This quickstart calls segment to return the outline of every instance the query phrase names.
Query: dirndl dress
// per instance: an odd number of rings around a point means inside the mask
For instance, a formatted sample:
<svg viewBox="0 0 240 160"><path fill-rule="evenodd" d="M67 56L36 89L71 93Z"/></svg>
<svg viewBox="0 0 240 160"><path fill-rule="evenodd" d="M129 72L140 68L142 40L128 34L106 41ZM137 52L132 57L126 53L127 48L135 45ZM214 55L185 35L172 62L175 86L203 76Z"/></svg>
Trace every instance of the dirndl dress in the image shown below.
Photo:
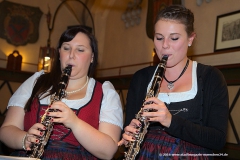
<svg viewBox="0 0 240 160"><path fill-rule="evenodd" d="M41 157L42 160L97 160L98 158L93 155L84 148L77 140L70 129L66 128L63 124L54 124L52 133L44 149L44 153ZM94 128L98 129L99 125L99 116L101 105L103 95L102 88L102 84L96 81L92 96L89 102L84 106L78 109L72 109L79 118L89 124ZM39 98L35 98L31 105L31 111L25 113L24 122L24 130L27 131L31 126L37 122L41 123L40 122L41 118L45 111L48 107L48 105L40 104ZM29 157L30 154L23 150L15 150L10 156L25 157Z"/></svg>
<svg viewBox="0 0 240 160"><path fill-rule="evenodd" d="M163 130L161 129L150 129L146 135L142 146L138 156L137 159L142 160L210 160L210 158L206 156L203 155L210 151L208 151L204 148L190 143L185 141L178 138L176 138L170 135Z"/></svg>
<svg viewBox="0 0 240 160"><path fill-rule="evenodd" d="M179 138L173 136L167 133L162 125L158 123L151 123L142 143L141 149L139 152L137 159L142 160L210 160L214 158L208 155L212 154L212 150L190 143ZM193 99L186 101L167 104L166 105L171 113L173 115L177 115L185 118L197 123L201 123L200 118L201 120L201 107L193 107L199 100L198 95ZM184 108L179 108L179 104L180 102L181 104L180 106L184 106Z"/></svg>
<svg viewBox="0 0 240 160"><path fill-rule="evenodd" d="M41 160L95 160L99 159L95 157L90 153L83 147L81 145L79 146L75 146L65 142L61 141L54 141L50 140L46 146L42 157ZM27 152L22 150L18 150L11 153L11 156L22 157L26 157L30 156L31 152Z"/></svg>

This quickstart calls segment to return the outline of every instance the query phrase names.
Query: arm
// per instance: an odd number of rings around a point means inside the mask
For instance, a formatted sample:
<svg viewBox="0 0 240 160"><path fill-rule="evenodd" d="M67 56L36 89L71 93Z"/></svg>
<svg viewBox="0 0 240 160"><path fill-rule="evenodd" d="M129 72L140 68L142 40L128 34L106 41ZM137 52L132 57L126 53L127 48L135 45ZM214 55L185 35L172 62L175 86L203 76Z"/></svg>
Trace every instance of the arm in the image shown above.
<svg viewBox="0 0 240 160"><path fill-rule="evenodd" d="M25 81L15 92L10 99L8 105L8 109L7 114L3 123L0 129L0 140L6 145L11 148L16 149L22 149L23 147L22 140L25 135L27 132L24 131L24 117L25 113L23 108L31 94L33 85L34 85L36 78L40 76L44 72L36 72L36 73Z"/></svg>
<svg viewBox="0 0 240 160"><path fill-rule="evenodd" d="M123 120L122 108L120 99L112 84L108 82L104 82L102 87L103 89L103 97L101 109L100 114L100 120L99 129L97 130L93 129L97 132L90 131L88 136L86 138L86 131L85 133L85 137L84 139L79 136L79 142L89 151L96 156L103 159L111 159L114 155L118 148L117 143L120 137L120 136Z"/></svg>
<svg viewBox="0 0 240 160"><path fill-rule="evenodd" d="M23 121L24 123L24 117L25 113L23 108L22 107L14 106L10 106L7 113L6 117L3 124L0 129L0 140L9 147L13 149L22 149L31 150L30 146L33 141L35 143L37 139L36 140L35 136L40 136L41 132L38 129L44 130L44 126L42 124L38 123L34 124L27 132L22 129L24 129L23 125L24 127ZM26 138L24 138L26 134L27 134Z"/></svg>
<svg viewBox="0 0 240 160"><path fill-rule="evenodd" d="M128 141L132 141L134 140L133 137L128 133L133 133L137 134L136 131L137 131L136 126L137 126L141 123L136 119L135 115L140 111L140 109L142 106L146 96L147 88L148 84L150 81L156 68L157 67L148 67L138 71L134 74L130 84L130 86L128 90L126 107L125 114L124 132L122 135L122 140L118 142L118 145L121 146L122 144L127 145L128 143Z"/></svg>
<svg viewBox="0 0 240 160"><path fill-rule="evenodd" d="M0 129L0 140L9 147L15 149L22 149L22 139L25 135L26 133L27 132L23 131L23 126L24 112L23 108L19 107L9 107L6 117Z"/></svg>
<svg viewBox="0 0 240 160"><path fill-rule="evenodd" d="M75 136L81 145L91 153L97 157L101 159L111 159L114 155L116 152L118 148L117 143L119 139L121 131L121 128L112 124L101 122L99 126L99 130L97 130L85 122L80 120L78 120L78 122L74 124L73 130L72 130Z"/></svg>
<svg viewBox="0 0 240 160"><path fill-rule="evenodd" d="M117 143L120 137L121 130L122 126L122 109L120 100L119 96L112 86L109 84L103 83L103 97L100 115L100 122L98 130L93 127L84 121L78 118L72 110L62 102L55 102L50 108L62 110L59 112L50 113L49 116L57 117L59 118L54 118L54 122L63 123L67 127L71 129L75 137L82 146L91 153L97 157L101 159L111 159L114 155L118 148Z"/></svg>
<svg viewBox="0 0 240 160"><path fill-rule="evenodd" d="M129 87L127 95L126 110L125 114L126 114L125 119L124 128L129 125L133 118L134 120L135 118L135 116L138 112L142 106L145 98L146 96L148 83L149 83L152 77L156 67L152 67L149 69L150 68L146 68L137 72L134 74Z"/></svg>

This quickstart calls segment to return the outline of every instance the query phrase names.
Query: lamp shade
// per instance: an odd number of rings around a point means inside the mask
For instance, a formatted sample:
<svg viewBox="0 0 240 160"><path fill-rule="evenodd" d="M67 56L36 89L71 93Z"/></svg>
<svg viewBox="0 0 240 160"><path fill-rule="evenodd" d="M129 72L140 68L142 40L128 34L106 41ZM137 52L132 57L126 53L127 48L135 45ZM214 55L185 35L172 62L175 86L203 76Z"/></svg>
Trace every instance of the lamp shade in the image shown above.
<svg viewBox="0 0 240 160"><path fill-rule="evenodd" d="M40 47L39 55L38 70L38 71L43 70L45 71L43 72L50 72L51 66L51 62L53 58L55 53L55 49L47 46L45 47Z"/></svg>

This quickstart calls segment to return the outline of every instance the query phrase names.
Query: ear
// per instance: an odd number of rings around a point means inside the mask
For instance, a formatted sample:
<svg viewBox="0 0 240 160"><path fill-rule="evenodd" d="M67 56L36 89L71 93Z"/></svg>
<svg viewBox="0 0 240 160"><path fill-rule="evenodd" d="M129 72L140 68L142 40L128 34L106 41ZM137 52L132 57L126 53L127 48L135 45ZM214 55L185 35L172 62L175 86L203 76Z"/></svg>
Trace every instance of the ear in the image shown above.
<svg viewBox="0 0 240 160"><path fill-rule="evenodd" d="M59 55L59 59L60 61L60 56L61 58L60 53L60 49L58 51Z"/></svg>
<svg viewBox="0 0 240 160"><path fill-rule="evenodd" d="M92 52L91 63L93 63L94 58L94 54Z"/></svg>
<svg viewBox="0 0 240 160"><path fill-rule="evenodd" d="M191 46L193 42L194 38L195 40L196 35L196 34L197 33L193 32L188 39L188 46Z"/></svg>

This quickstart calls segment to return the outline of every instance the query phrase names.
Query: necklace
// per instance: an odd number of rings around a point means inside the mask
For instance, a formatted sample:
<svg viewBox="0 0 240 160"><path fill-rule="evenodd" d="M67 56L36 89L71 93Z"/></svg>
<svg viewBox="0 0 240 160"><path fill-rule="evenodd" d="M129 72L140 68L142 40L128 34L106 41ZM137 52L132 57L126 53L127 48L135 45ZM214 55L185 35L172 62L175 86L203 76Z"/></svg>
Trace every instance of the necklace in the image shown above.
<svg viewBox="0 0 240 160"><path fill-rule="evenodd" d="M87 84L89 79L87 75L87 80L85 84L79 89L72 91L69 92L65 91L65 92L67 95L75 93L81 91Z"/></svg>
<svg viewBox="0 0 240 160"><path fill-rule="evenodd" d="M167 86L169 90L172 90L174 87L174 83L183 75L187 68L189 63L189 59L188 59L185 66L182 71L178 78L176 80L172 81L167 80L167 78L165 76L164 74L163 77L168 83Z"/></svg>

